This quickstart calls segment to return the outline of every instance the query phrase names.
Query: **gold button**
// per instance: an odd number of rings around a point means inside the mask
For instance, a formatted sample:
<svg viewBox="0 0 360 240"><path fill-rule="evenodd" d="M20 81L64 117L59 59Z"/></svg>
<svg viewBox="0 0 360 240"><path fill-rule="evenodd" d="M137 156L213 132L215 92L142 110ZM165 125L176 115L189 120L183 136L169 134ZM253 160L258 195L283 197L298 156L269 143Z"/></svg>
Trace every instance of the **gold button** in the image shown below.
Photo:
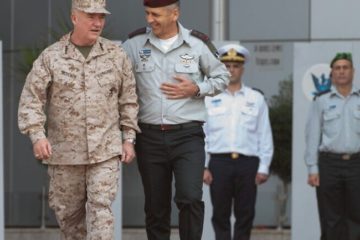
<svg viewBox="0 0 360 240"><path fill-rule="evenodd" d="M231 153L231 158L235 160L236 159L238 159L239 155L238 153Z"/></svg>
<svg viewBox="0 0 360 240"><path fill-rule="evenodd" d="M350 154L345 154L344 155L343 154L341 158L343 159L341 160L350 160L351 156Z"/></svg>

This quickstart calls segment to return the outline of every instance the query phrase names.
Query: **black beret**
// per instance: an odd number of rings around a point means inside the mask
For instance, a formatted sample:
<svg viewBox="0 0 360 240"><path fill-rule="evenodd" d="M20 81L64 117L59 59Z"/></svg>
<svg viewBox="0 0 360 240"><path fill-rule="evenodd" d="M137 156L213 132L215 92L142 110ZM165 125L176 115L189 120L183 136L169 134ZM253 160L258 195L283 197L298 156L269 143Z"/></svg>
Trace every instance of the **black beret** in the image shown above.
<svg viewBox="0 0 360 240"><path fill-rule="evenodd" d="M152 8L161 7L165 6L170 5L179 1L180 0L144 0L144 6L150 7Z"/></svg>

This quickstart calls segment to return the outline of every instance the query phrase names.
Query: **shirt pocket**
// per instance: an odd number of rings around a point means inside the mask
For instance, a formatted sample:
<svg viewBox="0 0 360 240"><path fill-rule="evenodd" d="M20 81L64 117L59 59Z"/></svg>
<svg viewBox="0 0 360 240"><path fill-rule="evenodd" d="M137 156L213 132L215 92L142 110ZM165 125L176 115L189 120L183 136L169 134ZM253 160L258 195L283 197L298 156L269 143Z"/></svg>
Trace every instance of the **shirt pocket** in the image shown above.
<svg viewBox="0 0 360 240"><path fill-rule="evenodd" d="M66 69L61 69L58 74L56 73L55 72L53 82L60 86L61 86L65 89L74 89L76 86L77 80L79 77L78 75Z"/></svg>
<svg viewBox="0 0 360 240"><path fill-rule="evenodd" d="M138 73L146 73L153 72L155 69L155 63L151 62L139 62L135 64L135 71Z"/></svg>
<svg viewBox="0 0 360 240"><path fill-rule="evenodd" d="M217 116L222 115L226 113L226 108L223 106L219 106L217 107L212 107L207 110L209 111L207 111L209 116Z"/></svg>
<svg viewBox="0 0 360 240"><path fill-rule="evenodd" d="M253 107L244 107L241 111L240 122L244 127L250 131L254 131L256 129L257 123L257 119L259 114L259 110L257 108Z"/></svg>
<svg viewBox="0 0 360 240"><path fill-rule="evenodd" d="M199 72L198 71L198 65L194 63L188 64L181 64L177 63L179 64L175 64L175 72L179 73L192 74Z"/></svg>
<svg viewBox="0 0 360 240"><path fill-rule="evenodd" d="M115 76L115 72L113 68L108 68L106 69L101 71L97 73L96 73L95 77L98 83L101 87L105 87L109 85L114 85L116 81Z"/></svg>
<svg viewBox="0 0 360 240"><path fill-rule="evenodd" d="M109 104L113 103L114 105L115 101L111 101L116 98L118 94L119 88L119 82L120 80L118 75L114 68L110 67L111 68L106 68L95 74L95 78L97 82L100 87L100 91L99 91L95 94L93 94L93 98L97 100L98 101L105 101L109 103Z"/></svg>
<svg viewBox="0 0 360 240"><path fill-rule="evenodd" d="M175 74L180 75L187 76L188 78L189 79L196 83L199 83L203 81L203 78L201 77L201 73L199 70L199 68L198 63L194 62L189 64L179 63L175 64Z"/></svg>
<svg viewBox="0 0 360 240"><path fill-rule="evenodd" d="M215 132L219 130L221 131L223 128L228 122L229 117L228 109L224 106L214 106L216 107L211 107L207 109L208 119L207 118L209 130L213 132Z"/></svg>
<svg viewBox="0 0 360 240"><path fill-rule="evenodd" d="M325 112L323 116L323 124L324 134L328 136L332 136L336 134L339 130L340 113L330 111L332 112Z"/></svg>
<svg viewBox="0 0 360 240"><path fill-rule="evenodd" d="M355 111L353 112L354 120L355 131L360 134L360 110Z"/></svg>

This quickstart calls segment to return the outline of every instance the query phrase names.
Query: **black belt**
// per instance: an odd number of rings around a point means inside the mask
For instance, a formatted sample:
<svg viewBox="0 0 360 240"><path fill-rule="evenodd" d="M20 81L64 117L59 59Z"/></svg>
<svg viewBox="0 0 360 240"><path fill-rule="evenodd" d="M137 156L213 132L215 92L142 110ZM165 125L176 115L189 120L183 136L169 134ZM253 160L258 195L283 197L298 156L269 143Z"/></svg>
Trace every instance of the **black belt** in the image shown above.
<svg viewBox="0 0 360 240"><path fill-rule="evenodd" d="M139 127L143 129L148 129L164 131L174 130L178 130L191 128L196 127L200 127L204 124L202 122L198 122L194 121L192 122L185 123L179 124L162 124L156 125L143 123L139 123Z"/></svg>
<svg viewBox="0 0 360 240"><path fill-rule="evenodd" d="M320 152L320 156L323 157L328 157L335 158L343 160L347 160L356 159L360 158L360 152L356 153L349 154L345 153L340 153L324 152Z"/></svg>
<svg viewBox="0 0 360 240"><path fill-rule="evenodd" d="M241 157L254 157L256 156L251 156L245 155L238 153L235 152L231 153L222 153L210 154L211 158L212 156L215 157L226 158L230 158L234 160L239 159Z"/></svg>

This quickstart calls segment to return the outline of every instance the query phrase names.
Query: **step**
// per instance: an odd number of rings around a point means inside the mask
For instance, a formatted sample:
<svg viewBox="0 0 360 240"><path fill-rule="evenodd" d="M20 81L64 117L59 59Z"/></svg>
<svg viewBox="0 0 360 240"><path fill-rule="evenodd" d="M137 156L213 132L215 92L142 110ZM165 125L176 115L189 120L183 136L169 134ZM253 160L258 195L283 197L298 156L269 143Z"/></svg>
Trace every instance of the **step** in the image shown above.
<svg viewBox="0 0 360 240"><path fill-rule="evenodd" d="M58 228L35 229L29 228L6 228L5 231L5 239L8 240L60 240L60 232ZM290 230L263 229L253 229L251 240L290 240ZM145 229L141 228L124 228L123 231L123 235L122 240L147 240L146 235ZM180 240L179 236L178 229L172 229L171 240Z"/></svg>

